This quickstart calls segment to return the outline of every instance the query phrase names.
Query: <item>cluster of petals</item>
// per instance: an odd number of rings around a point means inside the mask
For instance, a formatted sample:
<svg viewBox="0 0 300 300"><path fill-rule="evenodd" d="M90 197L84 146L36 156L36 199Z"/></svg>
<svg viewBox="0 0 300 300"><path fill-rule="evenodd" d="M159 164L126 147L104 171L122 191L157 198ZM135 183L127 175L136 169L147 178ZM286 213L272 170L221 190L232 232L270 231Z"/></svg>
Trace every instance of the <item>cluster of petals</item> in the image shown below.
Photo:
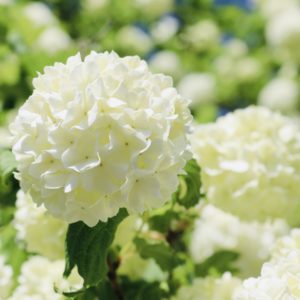
<svg viewBox="0 0 300 300"><path fill-rule="evenodd" d="M178 291L175 297L172 298L172 300L232 300L236 290L240 288L241 284L241 279L234 277L229 272L225 272L220 278L211 276L203 278L196 278L190 286L182 286Z"/></svg>
<svg viewBox="0 0 300 300"><path fill-rule="evenodd" d="M291 225L296 225L300 223L299 211L300 204L300 133L298 125L290 119L263 107L250 107L236 111L218 119L215 124L199 125L191 136L191 140L193 153L201 168L203 187L209 202L226 211L238 216L242 219L264 221L270 218L284 218Z"/></svg>
<svg viewBox="0 0 300 300"><path fill-rule="evenodd" d="M146 62L135 56L121 58L114 52L97 53L92 52L82 60L79 54L69 58L65 64L59 63L45 69L33 82L34 92L20 109L16 118L10 128L13 135L13 149L18 165L18 176L23 190L29 193L36 203L43 204L50 213L69 222L83 221L90 226L96 225L99 220L104 221L113 216L123 207L127 209L129 213L140 212L160 206L170 199L177 186L178 180L177 175L182 172L186 162L190 157L186 135L191 118L188 108L188 101L182 98L173 86L172 79L161 74L152 74L149 70Z"/></svg>
<svg viewBox="0 0 300 300"><path fill-rule="evenodd" d="M256 278L250 278L244 281L242 288L237 291L233 300L255 300L259 299L266 300L272 300L276 299L289 300L299 299L300 295L300 229L294 229L290 236L280 239L274 249L274 252L271 260L263 265L260 276Z"/></svg>
<svg viewBox="0 0 300 300"><path fill-rule="evenodd" d="M48 214L47 214L46 210L42 205L38 207L32 200L31 197L21 190L17 193L16 210L14 220L14 226L17 232L17 238L20 242L24 242L27 251L31 253L36 253L51 259L60 259L64 257L64 244L67 228L67 223Z"/></svg>
<svg viewBox="0 0 300 300"><path fill-rule="evenodd" d="M20 274L17 279L18 285L8 300L65 300L66 298L61 292L75 291L82 288L83 280L79 275L76 269L74 269L68 279L63 278L62 274L63 274L65 264L64 260L51 261L44 257L40 256L32 256L22 265Z"/></svg>
<svg viewBox="0 0 300 300"><path fill-rule="evenodd" d="M200 218L196 221L194 230L191 237L190 250L192 256L195 262L200 263L218 251L227 250L234 251L239 253L239 257L235 263L235 267L239 270L238 276L245 278L251 276L255 276L259 275L263 263L270 259L271 249L280 237L285 236L289 233L289 227L285 221L280 219L272 221L269 220L262 223L255 221L242 221L237 217L221 210L211 205L207 205L202 209Z"/></svg>
<svg viewBox="0 0 300 300"><path fill-rule="evenodd" d="M0 299L6 299L8 296L13 285L13 270L11 266L9 266L6 262L6 258L2 255L0 255Z"/></svg>

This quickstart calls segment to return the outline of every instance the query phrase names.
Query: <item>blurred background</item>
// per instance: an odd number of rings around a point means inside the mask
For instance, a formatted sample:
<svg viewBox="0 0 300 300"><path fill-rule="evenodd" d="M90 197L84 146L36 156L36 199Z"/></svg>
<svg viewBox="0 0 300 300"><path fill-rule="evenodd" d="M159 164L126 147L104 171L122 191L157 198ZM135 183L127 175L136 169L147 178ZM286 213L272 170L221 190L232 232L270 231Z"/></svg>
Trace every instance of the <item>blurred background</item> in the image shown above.
<svg viewBox="0 0 300 300"><path fill-rule="evenodd" d="M298 119L299 109L299 88L298 84L300 56L300 1L294 0L127 0L56 0L34 1L0 0L0 148L9 147L7 125L14 116L16 108L32 93L32 79L46 66L58 61L64 62L68 56L80 51L83 56L93 50L98 51L113 50L122 55L138 55L147 60L153 72L161 72L172 76L180 93L192 100L191 109L197 122L205 123L236 108L256 104L267 106Z"/></svg>

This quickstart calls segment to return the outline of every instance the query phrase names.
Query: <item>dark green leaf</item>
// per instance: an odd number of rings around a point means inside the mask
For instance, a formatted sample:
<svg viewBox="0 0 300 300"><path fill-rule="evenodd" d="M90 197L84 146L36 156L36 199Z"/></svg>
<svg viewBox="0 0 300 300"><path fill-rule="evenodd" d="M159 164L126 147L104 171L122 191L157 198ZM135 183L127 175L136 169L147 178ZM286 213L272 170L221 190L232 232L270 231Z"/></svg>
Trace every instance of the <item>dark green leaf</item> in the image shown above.
<svg viewBox="0 0 300 300"><path fill-rule="evenodd" d="M167 271L171 270L182 263L182 259L177 256L167 243L160 241L148 241L144 239L140 238L135 238L134 241L136 247L141 257L145 259L152 258L156 261L156 263L160 266L162 270Z"/></svg>
<svg viewBox="0 0 300 300"><path fill-rule="evenodd" d="M196 205L199 201L201 196L202 196L200 192L201 185L200 174L200 168L195 160L196 159L191 159L187 164L184 169L185 170L187 174L185 175L181 175L180 178L180 185L178 190L174 195L175 198L178 203L183 206L187 208L189 208Z"/></svg>
<svg viewBox="0 0 300 300"><path fill-rule="evenodd" d="M64 276L69 276L75 265L78 267L79 274L83 277L85 286L90 286L97 285L106 275L108 270L107 261L107 255L109 248L112 244L117 227L119 224L128 214L125 209L121 209L117 215L106 222L100 222L94 227L89 227L82 222L79 222L69 225L66 240L66 264L64 274Z"/></svg>
<svg viewBox="0 0 300 300"><path fill-rule="evenodd" d="M239 257L239 253L231 251L223 250L225 251L219 251L215 253L204 261L203 263L195 265L195 273L196 277L204 277L208 275L213 272L215 273L222 274L227 271L229 271L232 273L236 273L238 270L233 266L232 265L238 258Z"/></svg>
<svg viewBox="0 0 300 300"><path fill-rule="evenodd" d="M164 291L161 290L159 282L154 282L138 281L132 281L128 280L125 276L122 279L122 286L121 286L124 293L124 300L151 300L166 299L163 297ZM107 298L105 299L109 299L111 298Z"/></svg>

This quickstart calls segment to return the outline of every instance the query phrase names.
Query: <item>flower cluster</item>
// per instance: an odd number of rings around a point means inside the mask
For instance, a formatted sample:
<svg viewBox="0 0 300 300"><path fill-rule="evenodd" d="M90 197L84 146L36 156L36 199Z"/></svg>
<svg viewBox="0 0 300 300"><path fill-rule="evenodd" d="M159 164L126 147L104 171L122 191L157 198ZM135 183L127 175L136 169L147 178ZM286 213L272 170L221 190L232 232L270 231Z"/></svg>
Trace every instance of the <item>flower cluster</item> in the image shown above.
<svg viewBox="0 0 300 300"><path fill-rule="evenodd" d="M191 117L188 108L188 102L180 96L172 86L172 78L159 74L155 75L150 72L146 63L137 57L120 58L116 53L98 53L93 52L82 61L79 54L69 58L66 64L57 63L52 67L48 67L33 81L34 93L20 109L17 117L10 127L14 138L13 151L18 162L19 178L23 189L30 194L36 203L45 205L50 213L71 223L81 220L90 226L96 225L99 220L104 221L116 214L121 207L125 207L129 212L142 212L151 208L158 207L171 198L172 193L176 190L178 181L177 176L181 172L189 156L186 134Z"/></svg>
<svg viewBox="0 0 300 300"><path fill-rule="evenodd" d="M258 220L263 221L269 218L285 218L290 225L299 225L300 193L300 159L299 155L300 147L300 136L299 127L288 119L263 107L250 107L243 110L238 110L218 119L216 123L197 127L191 138L192 147L194 155L201 167L201 172L203 183L203 187L209 202L226 211L236 215L245 220Z"/></svg>
<svg viewBox="0 0 300 300"><path fill-rule="evenodd" d="M289 233L289 227L284 220L277 220L272 222L268 221L261 223L255 221L249 222L242 221L238 218L222 211L211 205L207 205L201 212L201 217L196 221L194 231L191 237L191 241L190 250L194 261L200 263L217 251L222 250L229 250L237 252L240 255L235 265L239 271L239 276L244 277L255 276L259 274L262 264L270 258L270 254L272 247L278 238Z"/></svg>
<svg viewBox="0 0 300 300"><path fill-rule="evenodd" d="M195 279L191 286L185 286L181 287L175 297L172 298L172 300L221 300L219 299L226 300L231 300L236 291L241 285L241 280L232 276L230 273L224 273L221 278L208 277Z"/></svg>
<svg viewBox="0 0 300 300"><path fill-rule="evenodd" d="M42 206L38 207L32 200L29 195L26 195L21 189L17 194L16 209L14 220L14 225L17 231L17 239L25 242L28 252L36 253L51 259L59 259L64 257L64 244L67 228L67 223L53 217L46 213L46 209Z"/></svg>
<svg viewBox="0 0 300 300"><path fill-rule="evenodd" d="M13 280L13 272L12 268L8 265L6 264L6 260L4 256L0 255L0 299L6 299L8 296L12 287L13 283L12 278Z"/></svg>
<svg viewBox="0 0 300 300"><path fill-rule="evenodd" d="M270 262L264 264L260 276L256 278L249 278L243 282L243 286L235 295L234 300L280 299L299 299L300 291L300 230L295 228L292 232L290 237L286 237L279 241L275 248L273 257Z"/></svg>
<svg viewBox="0 0 300 300"><path fill-rule="evenodd" d="M32 299L37 300L64 300L65 298L62 294L56 293L54 288L60 291L78 290L82 287L83 281L74 268L74 270L68 279L64 279L62 275L64 268L64 260L51 261L41 256L33 256L26 261L22 266L21 273L18 278L18 286L12 295L8 300L28 300Z"/></svg>

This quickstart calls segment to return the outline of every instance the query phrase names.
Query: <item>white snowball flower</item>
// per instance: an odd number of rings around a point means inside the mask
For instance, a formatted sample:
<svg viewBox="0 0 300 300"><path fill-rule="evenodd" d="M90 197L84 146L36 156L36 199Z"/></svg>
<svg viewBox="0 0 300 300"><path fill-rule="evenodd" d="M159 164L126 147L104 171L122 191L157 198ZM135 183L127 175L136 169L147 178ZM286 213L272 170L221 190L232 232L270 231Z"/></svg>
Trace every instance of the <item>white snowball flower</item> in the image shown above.
<svg viewBox="0 0 300 300"><path fill-rule="evenodd" d="M286 0L282 1L274 0L256 0L254 1L256 5L261 12L264 17L268 19L274 17L278 14L285 10L289 9L293 9L300 5L299 4L298 0Z"/></svg>
<svg viewBox="0 0 300 300"><path fill-rule="evenodd" d="M235 59L238 58L245 57L248 53L248 47L246 43L242 40L238 39L234 38L236 39L232 39L225 44L224 46L225 52L233 58Z"/></svg>
<svg viewBox="0 0 300 300"><path fill-rule="evenodd" d="M151 74L145 61L135 57L120 58L116 53L98 53L93 52L82 61L79 54L69 58L66 64L57 63L52 67L48 67L33 81L34 93L20 109L17 118L11 125L14 141L13 151L18 163L19 177L23 190L30 193L33 200L39 204L44 204L50 213L71 223L81 220L90 226L96 225L99 220L104 221L116 214L121 207L125 207L130 213L138 213L152 208L159 207L171 198L172 193L176 190L178 181L177 175L183 172L183 168L190 157L186 135L191 118L188 108L188 101L182 98L173 87L171 78L160 74Z"/></svg>
<svg viewBox="0 0 300 300"><path fill-rule="evenodd" d="M38 38L36 44L38 48L48 53L52 54L56 52L68 49L72 44L72 41L70 37L65 31L55 25L44 30Z"/></svg>
<svg viewBox="0 0 300 300"><path fill-rule="evenodd" d="M234 297L234 300L253 300L262 299L271 300L275 299L282 300L293 300L300 299L300 230L295 228L292 232L290 237L285 237L281 240L279 240L272 258L270 262L264 264L260 276L256 278L250 278L244 281L241 289L237 291Z"/></svg>
<svg viewBox="0 0 300 300"><path fill-rule="evenodd" d="M64 244L67 228L67 223L55 218L50 215L46 214L46 209L42 206L37 207L36 203L33 202L29 195L26 195L21 189L17 194L16 209L14 220L14 225L17 231L17 238L20 240L25 241L26 249L30 252L37 253L51 259L58 259L64 257Z"/></svg>
<svg viewBox="0 0 300 300"><path fill-rule="evenodd" d="M208 73L190 73L185 75L178 84L178 92L186 98L191 99L191 106L195 106L200 104L209 103L213 102L216 98L216 81L213 75Z"/></svg>
<svg viewBox="0 0 300 300"><path fill-rule="evenodd" d="M194 230L191 237L191 242L190 249L193 259L198 263L203 261L214 253L220 250L229 250L238 252L240 255L235 265L239 270L239 276L244 277L255 276L259 274L262 264L270 258L271 249L278 238L288 233L289 227L284 220L277 220L273 222L269 221L264 223L252 222L244 222L232 215L224 212L211 205L206 205L201 212L201 217L196 221Z"/></svg>
<svg viewBox="0 0 300 300"><path fill-rule="evenodd" d="M149 61L149 66L151 70L155 73L163 73L171 76L174 78L178 78L181 72L181 62L179 57L175 52L168 50L164 50L156 53Z"/></svg>
<svg viewBox="0 0 300 300"><path fill-rule="evenodd" d="M151 17L157 17L171 11L174 5L174 1L172 0L132 0L136 8L137 8L144 14Z"/></svg>
<svg viewBox="0 0 300 300"><path fill-rule="evenodd" d="M203 20L189 26L188 25L185 32L183 35L184 40L191 44L196 50L203 51L209 50L219 45L220 39L220 30L216 23L212 20Z"/></svg>
<svg viewBox="0 0 300 300"><path fill-rule="evenodd" d="M18 278L18 286L12 295L8 300L65 300L64 296L55 292L55 288L62 292L79 290L83 284L83 280L78 274L76 269L74 269L68 279L63 278L62 274L63 274L65 264L64 260L51 261L46 258L39 256L33 256L21 266L21 273Z"/></svg>
<svg viewBox="0 0 300 300"><path fill-rule="evenodd" d="M258 77L262 74L263 68L261 62L257 59L253 57L244 57L236 62L235 69L236 75L240 82L251 82L256 81Z"/></svg>
<svg viewBox="0 0 300 300"><path fill-rule="evenodd" d="M129 51L138 55L144 55L148 53L152 48L153 46L153 42L151 38L148 34L138 27L137 26L127 25L120 29L118 33L117 34L117 40L121 47Z"/></svg>
<svg viewBox="0 0 300 300"><path fill-rule="evenodd" d="M92 11L96 10L100 10L104 8L109 4L109 0L86 0L84 3L84 8L85 6L88 10Z"/></svg>
<svg viewBox="0 0 300 300"><path fill-rule="evenodd" d="M9 131L6 127L0 127L0 149L3 148L10 148L11 146L11 135Z"/></svg>
<svg viewBox="0 0 300 300"><path fill-rule="evenodd" d="M280 59L285 60L299 61L300 59L299 49L300 45L300 7L282 11L281 13L271 18L266 27L266 38L271 47L273 47Z"/></svg>
<svg viewBox="0 0 300 300"><path fill-rule="evenodd" d="M258 220L263 221L269 218L283 218L291 225L300 224L299 210L300 206L300 136L299 127L290 119L263 107L249 107L242 110L238 110L218 119L215 124L199 125L191 137L192 149L195 157L201 167L203 187L209 202L226 211L236 215L245 220Z"/></svg>
<svg viewBox="0 0 300 300"><path fill-rule="evenodd" d="M155 41L159 43L163 43L167 41L174 36L175 36L179 29L179 22L177 18L168 15L163 17L159 20L159 21L153 24L151 29L151 33Z"/></svg>
<svg viewBox="0 0 300 300"><path fill-rule="evenodd" d="M297 110L299 95L299 88L297 83L292 79L280 77L271 80L260 92L258 97L258 101L259 105L265 106L275 111L278 111L285 114L289 114L293 113Z"/></svg>
<svg viewBox="0 0 300 300"><path fill-rule="evenodd" d="M191 286L182 286L178 291L176 295L171 300L231 300L236 291L241 285L241 280L232 276L229 272L223 274L220 278L209 277L203 278L199 278L195 279Z"/></svg>
<svg viewBox="0 0 300 300"><path fill-rule="evenodd" d="M36 26L40 27L41 26L45 26L52 25L56 23L56 19L52 12L48 6L41 2L29 2L24 6L23 10L26 17L28 19Z"/></svg>
<svg viewBox="0 0 300 300"><path fill-rule="evenodd" d="M0 255L0 299L5 299L9 296L13 283L13 272L12 268L8 265L6 264L6 260L4 256Z"/></svg>

